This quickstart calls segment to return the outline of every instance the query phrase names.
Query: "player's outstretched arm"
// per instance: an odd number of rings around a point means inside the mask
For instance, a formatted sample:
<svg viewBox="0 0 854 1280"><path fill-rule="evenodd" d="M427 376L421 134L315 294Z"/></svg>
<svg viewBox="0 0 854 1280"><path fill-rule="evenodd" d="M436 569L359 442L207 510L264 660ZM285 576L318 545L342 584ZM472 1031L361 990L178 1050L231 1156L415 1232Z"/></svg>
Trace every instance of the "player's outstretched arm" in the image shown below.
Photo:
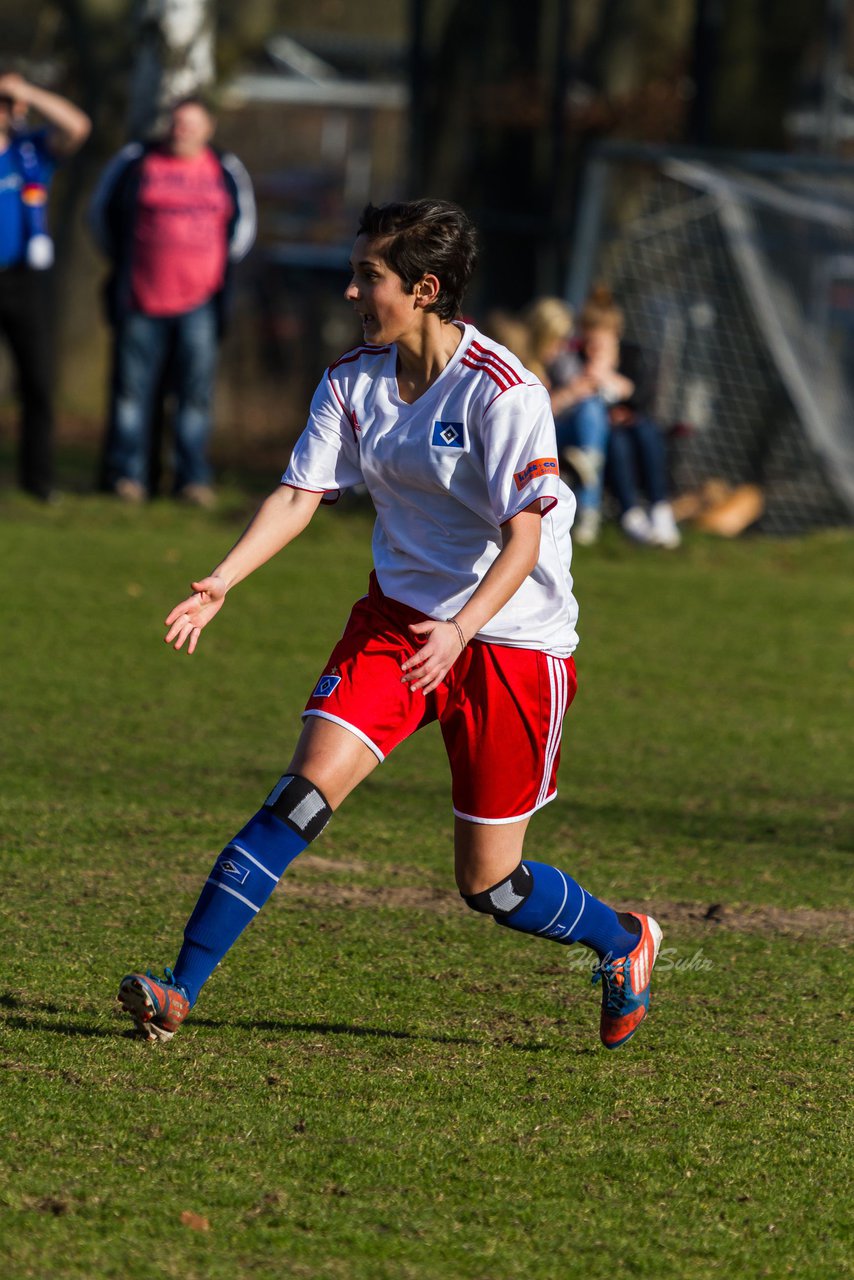
<svg viewBox="0 0 854 1280"><path fill-rule="evenodd" d="M179 650L187 643L187 654L194 653L202 630L218 613L230 588L247 577L296 537L309 523L323 497L322 493L294 489L282 484L266 499L229 553L210 575L191 584L193 594L174 607L165 620L167 631L164 641Z"/></svg>

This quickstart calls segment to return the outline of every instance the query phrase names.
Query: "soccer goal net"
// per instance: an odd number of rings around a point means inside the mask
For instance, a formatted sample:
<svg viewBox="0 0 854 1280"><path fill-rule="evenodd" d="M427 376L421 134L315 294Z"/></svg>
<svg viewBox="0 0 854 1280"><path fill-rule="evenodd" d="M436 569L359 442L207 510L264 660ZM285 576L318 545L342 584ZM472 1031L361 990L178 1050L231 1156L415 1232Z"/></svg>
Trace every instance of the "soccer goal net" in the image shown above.
<svg viewBox="0 0 854 1280"><path fill-rule="evenodd" d="M672 429L671 465L675 493L753 485L762 493L761 529L780 534L852 522L854 509L854 167L767 154L730 156L606 144L587 163L566 294L578 308L592 282L605 281L626 313L627 334L652 357L657 371L655 411L662 429Z"/></svg>

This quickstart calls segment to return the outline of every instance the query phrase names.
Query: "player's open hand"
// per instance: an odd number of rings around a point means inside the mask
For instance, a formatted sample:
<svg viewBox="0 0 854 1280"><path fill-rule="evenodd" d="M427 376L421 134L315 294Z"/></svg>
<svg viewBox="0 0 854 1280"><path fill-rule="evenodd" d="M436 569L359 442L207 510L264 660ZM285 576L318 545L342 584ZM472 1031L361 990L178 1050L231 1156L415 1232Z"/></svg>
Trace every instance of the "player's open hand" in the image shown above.
<svg viewBox="0 0 854 1280"><path fill-rule="evenodd" d="M415 690L420 689L425 696L437 688L462 651L461 634L456 623L431 620L417 623L410 624L408 628L417 642L421 641L417 652L402 664L402 680Z"/></svg>
<svg viewBox="0 0 854 1280"><path fill-rule="evenodd" d="M173 608L165 620L168 630L164 640L178 651L187 643L187 653L191 656L197 645L201 631L216 615L224 602L227 588L224 580L215 574L191 584L194 594Z"/></svg>

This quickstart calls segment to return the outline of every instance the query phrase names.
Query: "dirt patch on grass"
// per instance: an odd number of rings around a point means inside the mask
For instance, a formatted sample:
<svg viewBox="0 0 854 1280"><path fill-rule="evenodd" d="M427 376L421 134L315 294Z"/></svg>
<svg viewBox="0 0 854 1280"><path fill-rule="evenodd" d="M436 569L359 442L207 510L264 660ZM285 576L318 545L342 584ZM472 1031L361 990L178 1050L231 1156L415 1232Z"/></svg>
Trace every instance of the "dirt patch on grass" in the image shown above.
<svg viewBox="0 0 854 1280"><path fill-rule="evenodd" d="M73 1211L74 1205L70 1198L65 1197L43 1196L39 1197L23 1196L21 1202L23 1209L55 1216L63 1216Z"/></svg>
<svg viewBox="0 0 854 1280"><path fill-rule="evenodd" d="M707 904L660 901L621 903L621 909L642 911L655 917L664 927L669 926L691 931L709 933L720 929L751 934L778 935L808 939L823 938L849 943L854 941L854 912L844 909L782 908L766 905L713 903Z"/></svg>
<svg viewBox="0 0 854 1280"><path fill-rule="evenodd" d="M357 860L345 861L306 854L299 859L298 873L286 877L272 902L281 909L294 905L349 908L376 907L450 914L465 910L455 888L417 881L422 872L415 866L380 867ZM759 935L832 940L841 944L854 942L854 911L838 908L784 908L762 904L710 902L679 902L659 899L626 901L615 904L620 910L639 911L653 915L663 927L702 936L720 930ZM363 877L380 874L388 877L382 884L367 884ZM182 877L188 888L198 886L198 880ZM404 878L411 883L395 882Z"/></svg>
<svg viewBox="0 0 854 1280"><path fill-rule="evenodd" d="M324 873L330 872L340 874L348 872L363 875L369 872L370 868L368 864L363 861L328 858L313 853L301 855L299 863L300 867L313 871Z"/></svg>
<svg viewBox="0 0 854 1280"><path fill-rule="evenodd" d="M325 882L299 883L295 881L288 884L286 891L280 895L280 905L296 902L306 905L311 904L327 906L334 905L351 908L366 906L395 908L411 910L425 910L448 914L462 909L460 897L456 892L429 885L420 886L389 885L371 886L352 883L346 884Z"/></svg>
<svg viewBox="0 0 854 1280"><path fill-rule="evenodd" d="M665 902L657 901L621 903L619 909L640 911L654 916L663 926L689 932L707 934L721 929L750 934L781 935L814 939L818 937L849 943L854 941L854 912L841 909L781 908L765 905ZM420 888L400 885L378 886L333 884L328 882L300 883L293 881L280 899L281 906L291 903L333 905L356 908L367 905L416 910L425 910L448 914L464 910L457 892L427 885Z"/></svg>

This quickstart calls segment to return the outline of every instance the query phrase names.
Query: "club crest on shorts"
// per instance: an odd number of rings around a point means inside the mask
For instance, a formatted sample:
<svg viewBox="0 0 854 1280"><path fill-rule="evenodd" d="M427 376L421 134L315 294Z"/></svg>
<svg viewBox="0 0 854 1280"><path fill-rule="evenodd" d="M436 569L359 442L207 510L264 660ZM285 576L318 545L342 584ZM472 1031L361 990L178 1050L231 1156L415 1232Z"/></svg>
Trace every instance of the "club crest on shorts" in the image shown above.
<svg viewBox="0 0 854 1280"><path fill-rule="evenodd" d="M438 421L434 422L431 440L431 444L437 447L462 449L464 445L464 424L460 422Z"/></svg>
<svg viewBox="0 0 854 1280"><path fill-rule="evenodd" d="M322 676L319 680L311 696L315 698L322 698L329 697L341 681L341 675L336 675L328 674Z"/></svg>

